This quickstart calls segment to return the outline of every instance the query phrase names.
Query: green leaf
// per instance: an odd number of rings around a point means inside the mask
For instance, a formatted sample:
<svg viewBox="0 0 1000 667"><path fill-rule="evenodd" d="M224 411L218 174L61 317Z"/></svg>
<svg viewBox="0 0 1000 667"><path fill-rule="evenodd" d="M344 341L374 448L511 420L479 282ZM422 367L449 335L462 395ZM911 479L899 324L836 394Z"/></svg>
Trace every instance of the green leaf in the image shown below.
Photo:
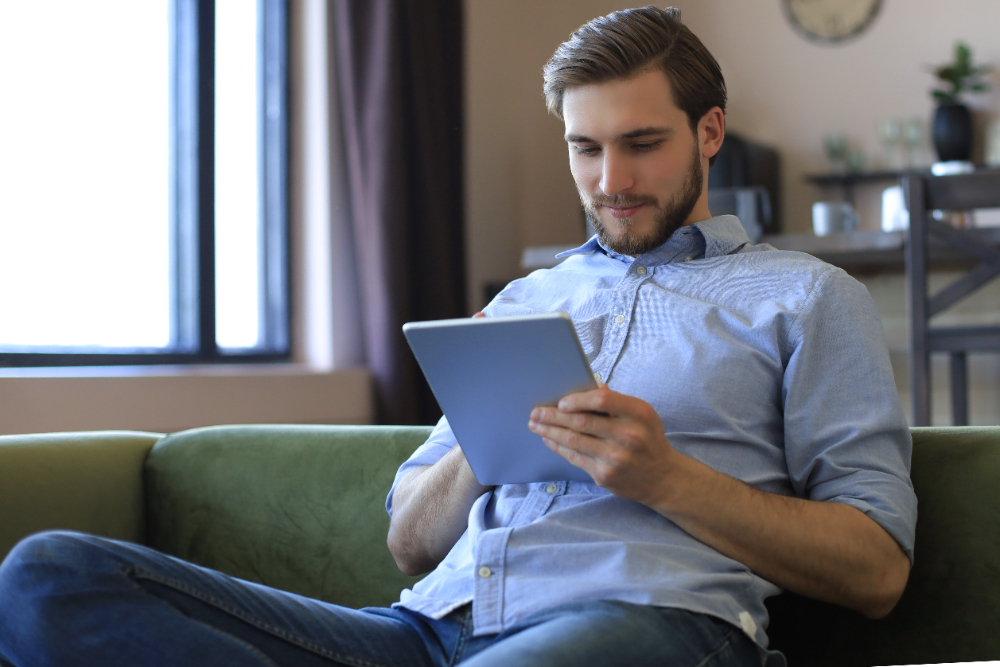
<svg viewBox="0 0 1000 667"><path fill-rule="evenodd" d="M992 71L992 66L973 66L971 49L963 41L957 41L954 48L954 61L932 69L936 77L946 86L948 90L937 89L932 91L932 97L941 103L957 102L960 94L966 91L971 92L984 92L990 89L989 82L979 80L986 73Z"/></svg>
<svg viewBox="0 0 1000 667"><path fill-rule="evenodd" d="M955 60L957 64L964 64L967 66L971 59L971 52L967 45L961 42L957 42L955 49Z"/></svg>

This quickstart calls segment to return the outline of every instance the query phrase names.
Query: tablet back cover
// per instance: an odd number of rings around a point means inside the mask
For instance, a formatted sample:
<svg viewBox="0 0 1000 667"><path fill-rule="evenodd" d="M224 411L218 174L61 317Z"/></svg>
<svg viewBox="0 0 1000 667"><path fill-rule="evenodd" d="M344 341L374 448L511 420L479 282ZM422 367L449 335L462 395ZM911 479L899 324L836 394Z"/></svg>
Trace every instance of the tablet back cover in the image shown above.
<svg viewBox="0 0 1000 667"><path fill-rule="evenodd" d="M594 379L569 317L562 313L537 315L466 319L411 323L404 325L404 333L433 392L480 483L488 485L565 480L592 481L590 476L550 450L527 426L531 410L538 405L554 405L567 394L596 387Z"/></svg>

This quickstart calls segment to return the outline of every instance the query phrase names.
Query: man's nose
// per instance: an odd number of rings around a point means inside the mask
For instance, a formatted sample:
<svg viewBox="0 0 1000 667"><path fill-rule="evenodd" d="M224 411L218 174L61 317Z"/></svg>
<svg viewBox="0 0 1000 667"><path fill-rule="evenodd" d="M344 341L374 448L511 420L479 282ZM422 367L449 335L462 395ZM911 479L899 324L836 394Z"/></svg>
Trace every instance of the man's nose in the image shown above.
<svg viewBox="0 0 1000 667"><path fill-rule="evenodd" d="M605 152L603 159L600 188L605 195L614 195L624 192L633 187L633 179L627 160L610 150Z"/></svg>

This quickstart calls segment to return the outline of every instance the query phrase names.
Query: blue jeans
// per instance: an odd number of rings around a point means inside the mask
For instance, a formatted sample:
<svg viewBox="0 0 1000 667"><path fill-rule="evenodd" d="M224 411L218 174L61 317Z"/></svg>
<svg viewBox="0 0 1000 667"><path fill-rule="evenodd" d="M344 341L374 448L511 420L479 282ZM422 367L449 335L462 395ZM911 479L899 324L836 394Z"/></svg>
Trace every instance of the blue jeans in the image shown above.
<svg viewBox="0 0 1000 667"><path fill-rule="evenodd" d="M473 637L469 604L436 621L402 609L349 609L236 579L133 544L69 532L47 532L23 540L0 566L0 666L6 661L17 667L208 665L327 667L331 665L414 667L440 667L461 664L469 667L649 665L761 665L756 645L738 629L719 619L682 610L600 601L566 604L529 618L497 635Z"/></svg>

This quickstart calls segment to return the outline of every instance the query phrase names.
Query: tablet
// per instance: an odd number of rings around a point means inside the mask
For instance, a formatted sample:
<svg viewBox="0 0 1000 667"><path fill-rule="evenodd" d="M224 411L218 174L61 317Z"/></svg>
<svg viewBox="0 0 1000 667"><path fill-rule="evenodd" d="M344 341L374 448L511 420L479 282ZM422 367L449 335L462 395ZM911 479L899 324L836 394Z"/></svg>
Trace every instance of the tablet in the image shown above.
<svg viewBox="0 0 1000 667"><path fill-rule="evenodd" d="M408 323L403 326L404 334L478 481L485 485L569 480L592 481L589 475L550 450L527 426L531 411L538 405L554 405L565 395L597 386L570 319L564 312L534 315L487 318L469 318Z"/></svg>

